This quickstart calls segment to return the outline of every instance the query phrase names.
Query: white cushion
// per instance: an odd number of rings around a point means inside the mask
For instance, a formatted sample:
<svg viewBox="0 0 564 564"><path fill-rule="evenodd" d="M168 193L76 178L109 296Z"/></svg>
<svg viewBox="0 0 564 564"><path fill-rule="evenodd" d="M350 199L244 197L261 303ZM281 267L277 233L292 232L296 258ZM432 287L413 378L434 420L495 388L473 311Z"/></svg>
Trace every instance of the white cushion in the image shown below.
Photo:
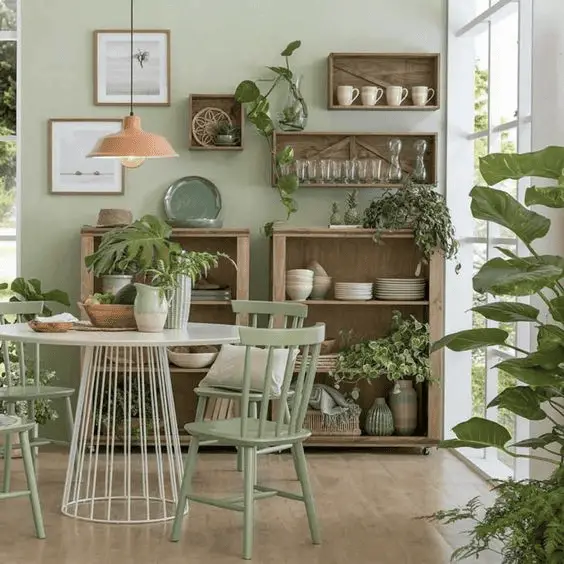
<svg viewBox="0 0 564 564"><path fill-rule="evenodd" d="M200 382L199 387L219 387L233 389L242 389L243 385L245 356L247 347L236 345L223 345L214 363L207 374ZM263 392L268 354L268 350L256 347L250 347L250 391ZM272 356L272 370L271 393L276 396L280 394L289 353L289 349L274 349ZM299 352L297 348L293 352L293 361L294 363Z"/></svg>

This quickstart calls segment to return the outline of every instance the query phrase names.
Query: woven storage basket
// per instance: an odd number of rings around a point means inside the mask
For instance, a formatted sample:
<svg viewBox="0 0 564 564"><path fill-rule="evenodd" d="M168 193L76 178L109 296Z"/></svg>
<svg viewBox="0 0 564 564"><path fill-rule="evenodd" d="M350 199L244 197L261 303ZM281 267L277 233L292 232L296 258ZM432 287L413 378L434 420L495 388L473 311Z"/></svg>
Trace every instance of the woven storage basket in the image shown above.
<svg viewBox="0 0 564 564"><path fill-rule="evenodd" d="M134 313L133 306L129 305L100 304L94 305L90 305L80 304L84 309L94 327L107 328L122 328L137 329Z"/></svg>
<svg viewBox="0 0 564 564"><path fill-rule="evenodd" d="M332 435L355 436L361 435L359 415L351 415L347 418L343 417L336 418L335 423L327 423L322 412L315 410L308 410L304 422L303 426L307 429L311 430L313 435Z"/></svg>
<svg viewBox="0 0 564 564"><path fill-rule="evenodd" d="M332 371L335 367L338 356L338 354L330 354L326 355L321 355L318 357L317 370L315 370L319 373L326 373ZM300 355L296 358L295 366L295 370L298 371L301 369L302 356Z"/></svg>

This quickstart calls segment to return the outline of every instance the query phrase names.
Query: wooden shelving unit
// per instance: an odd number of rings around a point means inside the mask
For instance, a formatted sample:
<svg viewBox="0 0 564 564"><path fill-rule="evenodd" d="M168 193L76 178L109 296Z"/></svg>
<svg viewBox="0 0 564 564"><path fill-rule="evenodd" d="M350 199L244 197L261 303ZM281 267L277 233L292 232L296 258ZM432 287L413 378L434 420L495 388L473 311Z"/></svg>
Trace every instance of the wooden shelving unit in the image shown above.
<svg viewBox="0 0 564 564"><path fill-rule="evenodd" d="M373 241L374 231L369 229L289 228L275 228L272 238L271 256L272 272L272 300L286 301L285 274L288 269L303 268L317 260L333 278L333 282L344 281L369 282L378 277L412 277L421 257L411 232L407 230L385 233L380 246ZM443 299L444 265L442 258L437 255L424 269L423 275L428 279L428 294L426 300L419 302L406 301L388 302L379 301L359 302L336 301L330 298L322 301L308 300L309 312L307 323L325 322L327 329L327 338L338 337L339 331L352 329L356 340L381 337L388 334L393 310L398 309L405 315L412 314L420 320L430 322L431 340L438 340L443 334ZM442 434L442 395L441 388L443 364L441 351L431 355L432 373L439 383L431 385L416 385L419 399L419 419L415 437L332 436L312 436L308 443L312 446L353 447L411 447L424 448L438 444ZM391 390L391 383L384 378L368 383L362 382L359 403L364 411L370 407L376 397L384 396ZM330 383L328 374L318 374L319 381Z"/></svg>
<svg viewBox="0 0 564 564"><path fill-rule="evenodd" d="M331 53L328 58L328 110L353 111L357 110L370 111L381 110L390 111L403 111L407 110L424 111L433 111L440 108L440 55L436 53ZM385 93L376 106L362 106L360 97L350 106L342 106L338 104L336 90L338 85L350 85L360 89L364 86L377 86L386 90L387 86L394 85L405 87L409 89L409 95L403 104L399 106L387 106ZM414 106L411 97L411 90L412 86L426 86L435 90L435 96L427 106Z"/></svg>
<svg viewBox="0 0 564 564"><path fill-rule="evenodd" d="M215 252L220 251L229 255L237 265L237 270L226 260L220 261L219 267L210 272L216 282L231 287L233 299L249 300L250 246L250 233L248 229L195 229L179 228L173 230L172 239L187 249L191 250ZM193 391L208 369L186 369L170 365L178 425L181 430L186 423L195 420L197 398ZM101 281L95 278L84 266L84 258L95 250L98 246L102 235L110 229L104 228L84 227L81 231L81 299L95 292L101 291ZM238 321L230 306L230 301L192 301L189 321L234 324Z"/></svg>
<svg viewBox="0 0 564 564"><path fill-rule="evenodd" d="M414 142L419 139L427 140L428 148L424 159L428 177L427 183L434 184L437 179L437 133L366 133L308 132L298 133L276 132L273 135L274 154L288 146L293 147L296 159L337 159L341 160L371 158L383 160L382 175L385 179L389 158L388 141L393 138L401 139L402 143L402 150L400 154L400 163L404 174L408 175L412 173L416 155L413 146ZM389 184L383 179L379 184L320 184L302 183L301 188L331 187L340 188L386 188L401 187L401 184ZM272 162L272 185L275 186L275 158Z"/></svg>
<svg viewBox="0 0 564 564"><path fill-rule="evenodd" d="M235 96L231 94L191 94L188 99L189 113L188 125L189 131L189 149L194 150L217 151L242 151L244 146L244 112L240 103L235 100ZM208 107L217 108L226 112L229 116L233 125L240 129L240 139L238 144L233 146L204 146L197 141L193 136L192 121L195 115L203 109Z"/></svg>

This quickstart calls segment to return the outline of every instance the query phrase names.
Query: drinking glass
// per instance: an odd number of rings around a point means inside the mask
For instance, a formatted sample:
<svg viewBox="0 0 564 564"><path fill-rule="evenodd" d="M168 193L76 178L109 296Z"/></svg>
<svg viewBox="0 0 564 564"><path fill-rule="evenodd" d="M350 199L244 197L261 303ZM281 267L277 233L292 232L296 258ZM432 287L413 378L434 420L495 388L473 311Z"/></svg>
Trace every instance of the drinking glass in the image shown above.
<svg viewBox="0 0 564 564"><path fill-rule="evenodd" d="M369 161L365 159L358 160L358 178L360 183L365 184L370 182L369 172Z"/></svg>
<svg viewBox="0 0 564 564"><path fill-rule="evenodd" d="M310 183L316 183L318 179L318 161L313 159L307 161L307 181Z"/></svg>
<svg viewBox="0 0 564 564"><path fill-rule="evenodd" d="M341 160L331 160L331 173L332 181L337 184L341 183L343 180L343 176L342 172L343 164Z"/></svg>
<svg viewBox="0 0 564 564"><path fill-rule="evenodd" d="M354 184L358 182L358 170L357 161L353 160L344 160L344 173L345 183L350 184Z"/></svg>
<svg viewBox="0 0 564 564"><path fill-rule="evenodd" d="M332 174L331 161L326 159L319 160L320 170L320 179L323 184L327 184L331 183L332 179Z"/></svg>
<svg viewBox="0 0 564 564"><path fill-rule="evenodd" d="M367 172L368 182L376 184L381 182L382 176L382 160L378 159L370 159L367 164Z"/></svg>
<svg viewBox="0 0 564 564"><path fill-rule="evenodd" d="M296 172L298 179L299 183L304 183L308 181L307 172L307 161L303 159L296 159L295 163L296 165Z"/></svg>
<svg viewBox="0 0 564 564"><path fill-rule="evenodd" d="M296 167L295 167L294 163L288 163L280 165L280 172L282 176L286 176L295 173L297 173Z"/></svg>

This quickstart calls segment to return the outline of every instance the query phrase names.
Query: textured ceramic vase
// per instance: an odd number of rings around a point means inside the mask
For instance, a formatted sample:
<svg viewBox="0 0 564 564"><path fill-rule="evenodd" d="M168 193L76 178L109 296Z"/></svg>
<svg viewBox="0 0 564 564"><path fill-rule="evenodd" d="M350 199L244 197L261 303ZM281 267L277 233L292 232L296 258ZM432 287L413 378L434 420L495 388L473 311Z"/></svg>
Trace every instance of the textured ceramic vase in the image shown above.
<svg viewBox="0 0 564 564"><path fill-rule="evenodd" d="M186 275L179 275L177 278L177 286L173 292L169 301L169 305L168 314L165 327L169 329L186 329L189 317L191 301L192 279Z"/></svg>
<svg viewBox="0 0 564 564"><path fill-rule="evenodd" d="M392 412L396 434L404 436L409 436L413 435L417 427L417 418L418 412L417 397L417 393L413 386L412 380L399 380L389 397L389 404Z"/></svg>
<svg viewBox="0 0 564 564"><path fill-rule="evenodd" d="M394 423L392 413L386 402L385 398L376 398L376 399L372 407L368 410L365 421L364 430L368 435L377 436L389 436L393 434L394 430Z"/></svg>
<svg viewBox="0 0 564 564"><path fill-rule="evenodd" d="M168 312L168 303L160 288L138 283L134 283L137 290L136 297L134 303L134 314L139 332L162 332L164 328Z"/></svg>

